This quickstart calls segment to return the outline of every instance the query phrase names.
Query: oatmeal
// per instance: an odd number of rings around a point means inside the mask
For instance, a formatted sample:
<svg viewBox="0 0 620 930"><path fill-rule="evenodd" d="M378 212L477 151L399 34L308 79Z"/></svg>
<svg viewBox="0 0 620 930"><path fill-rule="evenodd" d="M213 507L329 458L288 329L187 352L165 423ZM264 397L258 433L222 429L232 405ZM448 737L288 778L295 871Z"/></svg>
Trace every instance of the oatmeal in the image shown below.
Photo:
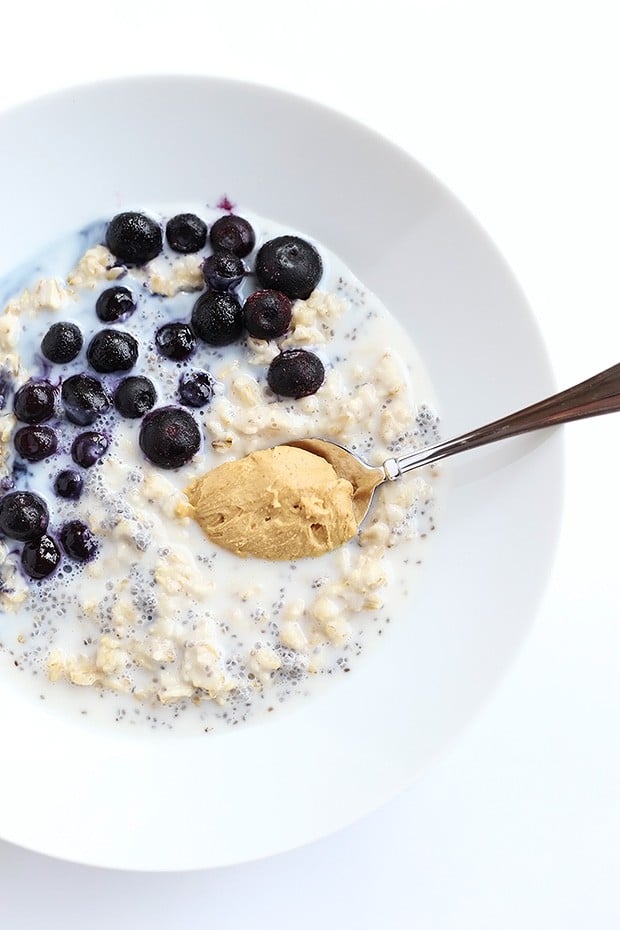
<svg viewBox="0 0 620 930"><path fill-rule="evenodd" d="M339 671L349 671L368 641L388 624L393 606L406 592L425 537L433 528L434 475L427 471L381 487L369 517L359 526L347 522L339 548L300 561L239 558L204 532L194 515L209 508L210 495L198 496L201 481L219 468L286 442L320 436L342 443L377 465L400 450L422 447L437 438L437 419L428 403L429 389L407 336L385 309L326 248L238 208L247 225L236 228L229 212L203 207L193 228L170 221L189 214L167 210L147 216L139 232L144 254L123 254L122 231L102 221L60 244L36 262L37 272L15 277L0 322L0 642L1 672L52 705L96 718L189 732L240 722L310 692ZM221 504L247 510L234 488L220 486ZM302 273L291 287L284 270L291 253Z"/></svg>

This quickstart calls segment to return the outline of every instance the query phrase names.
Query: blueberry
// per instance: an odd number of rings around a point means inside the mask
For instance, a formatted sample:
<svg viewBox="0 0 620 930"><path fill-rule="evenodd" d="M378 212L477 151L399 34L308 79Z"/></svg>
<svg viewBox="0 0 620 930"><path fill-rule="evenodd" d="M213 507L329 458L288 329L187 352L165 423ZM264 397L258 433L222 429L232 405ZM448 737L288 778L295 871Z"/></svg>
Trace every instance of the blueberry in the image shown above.
<svg viewBox="0 0 620 930"><path fill-rule="evenodd" d="M179 395L183 405L195 408L200 408L206 405L211 399L213 395L213 378L208 372L202 371L192 371L194 372L182 375L179 381Z"/></svg>
<svg viewBox="0 0 620 930"><path fill-rule="evenodd" d="M183 360L189 357L195 349L196 341L191 328L187 323L173 322L164 325L158 329L155 335L155 343L160 354L167 358L174 360Z"/></svg>
<svg viewBox="0 0 620 930"><path fill-rule="evenodd" d="M99 296L96 302L95 309L97 317L104 323L112 323L127 318L136 308L136 303L132 293L128 288L121 286L114 286L104 290Z"/></svg>
<svg viewBox="0 0 620 930"><path fill-rule="evenodd" d="M86 374L77 374L66 379L63 383L61 389L61 396L67 417L71 422L82 426L92 424L100 414L106 413L111 404L111 399L107 391L99 380Z"/></svg>
<svg viewBox="0 0 620 930"><path fill-rule="evenodd" d="M169 220L166 226L166 237L169 245L174 251L184 254L189 254L198 252L205 246L207 238L207 226L196 214L186 213L176 215Z"/></svg>
<svg viewBox="0 0 620 930"><path fill-rule="evenodd" d="M65 469L58 473L54 482L54 490L57 495L65 499L76 500L80 498L83 488L83 479L80 473L72 469Z"/></svg>
<svg viewBox="0 0 620 930"><path fill-rule="evenodd" d="M103 329L92 338L87 349L87 357L91 366L99 373L110 373L120 371L128 371L134 366L138 356L138 344L134 337L128 333L122 331L110 329Z"/></svg>
<svg viewBox="0 0 620 930"><path fill-rule="evenodd" d="M279 337L288 330L292 315L292 300L281 292L269 289L263 289L255 292L248 297L243 307L244 325L249 334L255 338L267 340Z"/></svg>
<svg viewBox="0 0 620 930"><path fill-rule="evenodd" d="M81 520L72 520L62 526L60 533L60 542L67 555L73 560L80 562L86 562L92 560L98 551L98 544L96 539L88 527Z"/></svg>
<svg viewBox="0 0 620 930"><path fill-rule="evenodd" d="M154 406L156 398L155 388L151 380L142 376L129 376L121 381L114 394L114 405L121 416L128 418L140 418Z"/></svg>
<svg viewBox="0 0 620 930"><path fill-rule="evenodd" d="M58 322L51 325L41 342L41 352L50 362L58 364L65 364L75 359L81 350L83 343L83 339L80 329L76 324L68 322Z"/></svg>
<svg viewBox="0 0 620 930"><path fill-rule="evenodd" d="M147 459L157 466L168 469L178 468L189 462L200 446L200 431L193 417L184 409L171 406L167 406L152 411L145 416L141 425L139 437L140 447Z"/></svg>
<svg viewBox="0 0 620 930"><path fill-rule="evenodd" d="M225 291L234 288L240 283L247 271L242 260L232 252L226 251L217 251L206 257L202 264L202 270L206 282L212 289Z"/></svg>
<svg viewBox="0 0 620 930"><path fill-rule="evenodd" d="M78 435L74 440L71 447L71 455L74 462L78 465L84 468L88 468L94 465L104 454L108 448L109 442L106 436L102 433L95 431L88 431Z"/></svg>
<svg viewBox="0 0 620 930"><path fill-rule="evenodd" d="M43 535L39 539L27 542L22 549L21 561L24 571L30 578L38 580L49 576L57 567L61 558L60 552L54 540L49 535Z"/></svg>
<svg viewBox="0 0 620 930"><path fill-rule="evenodd" d="M16 418L22 422L33 424L40 423L49 419L55 412L55 390L49 381L32 379L17 390L14 399L14 413Z"/></svg>
<svg viewBox="0 0 620 930"><path fill-rule="evenodd" d="M23 491L13 491L0 498L0 532L12 539L19 541L30 541L41 537L46 531L49 520L49 513L48 508L43 498L33 492Z"/></svg>
<svg viewBox="0 0 620 930"><path fill-rule="evenodd" d="M208 291L200 296L194 305L192 312L191 321L194 331L198 337L213 346L222 346L230 344L240 338L243 328L243 320L241 307L239 303L232 295L215 291Z"/></svg>
<svg viewBox="0 0 620 930"><path fill-rule="evenodd" d="M269 386L274 393L283 396L298 398L314 394L323 383L325 374L324 367L320 359L314 353L298 348L292 348L282 352L273 359L268 370L267 379Z"/></svg>
<svg viewBox="0 0 620 930"><path fill-rule="evenodd" d="M156 257L162 251L163 245L162 231L158 223L140 212L124 212L115 216L108 225L106 233L106 245L116 258L126 264L133 265L142 265Z"/></svg>
<svg viewBox="0 0 620 930"><path fill-rule="evenodd" d="M242 258L248 255L253 249L255 242L255 234L253 228L247 220L234 214L228 214L219 218L212 226L210 234L211 244L214 250L222 250L231 252Z"/></svg>
<svg viewBox="0 0 620 930"><path fill-rule="evenodd" d="M37 425L21 427L14 435L14 445L17 452L22 458L32 463L41 461L56 452L58 444L56 433L50 427Z"/></svg>
<svg viewBox="0 0 620 930"><path fill-rule="evenodd" d="M289 297L304 299L308 298L317 285L322 275L323 268L321 258L317 250L305 240L298 237L286 235L267 241L260 249L256 257L255 272L262 286L282 291Z"/></svg>

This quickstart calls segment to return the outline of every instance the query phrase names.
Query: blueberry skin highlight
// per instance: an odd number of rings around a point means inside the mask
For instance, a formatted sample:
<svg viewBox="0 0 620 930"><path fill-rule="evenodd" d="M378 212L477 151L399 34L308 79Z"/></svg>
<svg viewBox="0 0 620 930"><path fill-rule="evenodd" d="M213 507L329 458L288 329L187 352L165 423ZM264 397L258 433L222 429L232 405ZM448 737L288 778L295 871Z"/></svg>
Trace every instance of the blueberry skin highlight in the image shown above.
<svg viewBox="0 0 620 930"><path fill-rule="evenodd" d="M187 323L179 322L173 322L165 324L158 329L155 335L155 344L160 354L169 359L179 361L184 360L190 356L195 348L196 340L191 328Z"/></svg>
<svg viewBox="0 0 620 930"><path fill-rule="evenodd" d="M193 213L177 215L171 218L166 225L166 238L169 245L173 250L181 254L192 254L198 252L206 245L207 237L207 224Z"/></svg>
<svg viewBox="0 0 620 930"><path fill-rule="evenodd" d="M295 299L307 299L320 281L323 271L322 259L316 248L305 240L295 236L285 235L268 241L261 246L256 257L255 272L262 287L281 291L289 297Z"/></svg>
<svg viewBox="0 0 620 930"><path fill-rule="evenodd" d="M217 251L206 257L202 265L202 270L207 286L215 290L226 291L232 290L240 284L247 271L242 260L232 252L222 251Z"/></svg>
<svg viewBox="0 0 620 930"><path fill-rule="evenodd" d="M83 339L80 329L76 324L68 322L58 322L51 325L41 342L41 350L46 359L55 364L65 364L75 359L81 350L83 343Z"/></svg>
<svg viewBox="0 0 620 930"><path fill-rule="evenodd" d="M63 525L60 532L60 542L65 552L70 559L83 563L90 561L95 557L98 551L98 543L95 537L87 526L81 520L73 520Z"/></svg>
<svg viewBox="0 0 620 930"><path fill-rule="evenodd" d="M114 394L114 405L119 414L125 418L136 419L141 417L154 407L156 399L156 390L154 384L149 378L142 376L129 376L121 381Z"/></svg>
<svg viewBox="0 0 620 930"><path fill-rule="evenodd" d="M63 383L61 389L61 397L67 418L73 423L81 426L92 425L99 415L104 414L110 408L112 401L110 396L100 381L90 375L82 373L67 378Z"/></svg>
<svg viewBox="0 0 620 930"><path fill-rule="evenodd" d="M200 371L195 371L181 375L179 382L179 397L183 405L195 408L201 408L211 401L214 391L214 381L212 377L208 372Z"/></svg>
<svg viewBox="0 0 620 930"><path fill-rule="evenodd" d="M313 394L321 387L325 377L325 371L322 361L313 353L300 348L294 348L283 351L272 360L268 370L267 379L270 389L277 395L295 398L299 398Z"/></svg>
<svg viewBox="0 0 620 930"><path fill-rule="evenodd" d="M78 435L73 441L71 449L71 455L74 462L82 468L91 468L104 455L107 450L109 443L108 438L102 433L95 431L88 431Z"/></svg>
<svg viewBox="0 0 620 930"><path fill-rule="evenodd" d="M126 319L136 308L136 302L131 292L128 288L121 286L115 286L106 289L99 296L96 302L95 309L97 317L104 323L111 323Z"/></svg>
<svg viewBox="0 0 620 930"><path fill-rule="evenodd" d="M246 330L253 338L265 340L273 339L285 334L290 325L292 317L292 300L281 292L270 289L263 289L253 292L246 300L243 307L243 317Z"/></svg>
<svg viewBox="0 0 620 930"><path fill-rule="evenodd" d="M230 213L221 217L211 226L210 241L214 250L221 250L231 252L241 258L247 256L255 246L255 233L251 225L246 219L235 214Z"/></svg>
<svg viewBox="0 0 620 930"><path fill-rule="evenodd" d="M130 211L116 215L107 226L105 241L108 248L116 258L125 264L141 266L151 260L161 253L163 246L162 230L158 223L144 214Z"/></svg>
<svg viewBox="0 0 620 930"><path fill-rule="evenodd" d="M213 346L223 346L231 344L240 338L243 331L243 316L241 307L238 301L230 294L216 291L207 291L198 298L192 310L191 321L192 327L196 335L206 343Z"/></svg>
<svg viewBox="0 0 620 930"><path fill-rule="evenodd" d="M34 580L40 580L47 577L55 571L61 560L61 554L54 540L49 535L43 535L38 539L25 543L21 555L21 562L24 573Z"/></svg>
<svg viewBox="0 0 620 930"><path fill-rule="evenodd" d="M34 463L44 460L56 452L58 445L58 439L54 430L44 425L29 425L17 430L14 436L14 445L18 454L27 461Z"/></svg>
<svg viewBox="0 0 620 930"><path fill-rule="evenodd" d="M138 344L135 338L129 333L118 330L105 328L101 330L92 337L87 349L87 359L92 368L97 372L102 374L129 371L135 364L138 357Z"/></svg>
<svg viewBox="0 0 620 930"><path fill-rule="evenodd" d="M56 495L65 499L74 500L78 500L81 495L83 488L83 479L79 472L72 469L65 469L58 473L54 482L54 491Z"/></svg>
<svg viewBox="0 0 620 930"><path fill-rule="evenodd" d="M188 463L200 447L201 435L197 423L188 411L180 407L168 406L153 410L144 417L140 428L139 441L140 447L148 460L159 467L167 469L176 469Z"/></svg>
<svg viewBox="0 0 620 930"><path fill-rule="evenodd" d="M49 511L45 500L34 492L22 491L15 491L4 495L0 500L0 532L11 539L22 542L27 542L41 537L46 531L49 520Z"/></svg>
<svg viewBox="0 0 620 930"><path fill-rule="evenodd" d="M49 381L37 379L31 379L19 388L14 396L13 409L15 417L21 422L29 424L36 424L41 423L51 418L55 411L55 390Z"/></svg>

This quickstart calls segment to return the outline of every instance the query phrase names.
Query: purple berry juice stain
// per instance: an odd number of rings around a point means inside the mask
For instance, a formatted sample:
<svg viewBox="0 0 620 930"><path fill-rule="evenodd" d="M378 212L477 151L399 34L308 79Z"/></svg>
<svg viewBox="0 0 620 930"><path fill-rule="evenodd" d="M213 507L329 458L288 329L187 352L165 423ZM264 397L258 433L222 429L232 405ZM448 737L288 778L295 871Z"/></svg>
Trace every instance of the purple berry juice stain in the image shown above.
<svg viewBox="0 0 620 930"><path fill-rule="evenodd" d="M225 211L232 212L235 208L236 204L229 199L227 195L223 195L216 205L218 209L227 210Z"/></svg>

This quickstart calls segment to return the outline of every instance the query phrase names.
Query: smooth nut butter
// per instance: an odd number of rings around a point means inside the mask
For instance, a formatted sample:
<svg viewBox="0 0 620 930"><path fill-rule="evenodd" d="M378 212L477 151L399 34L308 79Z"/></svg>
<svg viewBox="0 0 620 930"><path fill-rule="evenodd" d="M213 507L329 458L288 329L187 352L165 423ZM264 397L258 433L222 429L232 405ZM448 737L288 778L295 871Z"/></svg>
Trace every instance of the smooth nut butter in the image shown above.
<svg viewBox="0 0 620 930"><path fill-rule="evenodd" d="M253 556L269 560L286 561L321 555L338 547L352 538L357 533L357 523L353 510L353 486L348 480L338 477L334 469L325 459L299 448L283 445L275 448L254 452L241 459L223 464L192 482L185 492L194 510L193 515L210 540L240 556Z"/></svg>

